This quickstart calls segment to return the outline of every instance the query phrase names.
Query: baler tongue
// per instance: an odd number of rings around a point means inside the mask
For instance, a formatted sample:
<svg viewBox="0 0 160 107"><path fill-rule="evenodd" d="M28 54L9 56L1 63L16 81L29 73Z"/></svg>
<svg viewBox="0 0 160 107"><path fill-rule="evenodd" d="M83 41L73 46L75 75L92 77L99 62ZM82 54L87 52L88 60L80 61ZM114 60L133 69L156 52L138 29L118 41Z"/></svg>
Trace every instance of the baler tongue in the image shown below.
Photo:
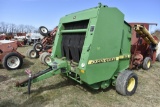
<svg viewBox="0 0 160 107"><path fill-rule="evenodd" d="M38 73L31 75L31 71L28 69L24 71L28 73L26 74L29 74L29 78L27 78L21 81L19 81L16 83L16 87L21 87L29 85L31 85L31 83L34 83L39 81L50 77L54 75L62 73L61 72L61 70L59 69L63 68L67 68L67 63L65 59L55 59L55 61L51 63L50 64L48 69L41 71L38 72Z"/></svg>
<svg viewBox="0 0 160 107"><path fill-rule="evenodd" d="M16 87L21 87L29 85L28 84L29 79L31 78L32 79L32 80L37 78L42 75L47 73L53 69L49 68L43 71L41 71L37 73L32 75L31 77L29 75L29 78L27 78L21 81L16 82ZM26 71L26 70L25 69L25 71Z"/></svg>

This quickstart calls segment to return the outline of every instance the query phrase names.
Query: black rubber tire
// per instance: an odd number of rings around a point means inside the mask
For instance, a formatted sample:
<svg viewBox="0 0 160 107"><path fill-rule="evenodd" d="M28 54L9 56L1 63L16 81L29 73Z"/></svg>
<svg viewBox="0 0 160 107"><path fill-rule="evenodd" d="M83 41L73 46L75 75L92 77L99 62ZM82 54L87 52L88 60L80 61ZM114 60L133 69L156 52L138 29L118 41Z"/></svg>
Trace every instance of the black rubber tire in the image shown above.
<svg viewBox="0 0 160 107"><path fill-rule="evenodd" d="M41 62L46 65L47 65L47 60L46 62L47 58L50 58L50 53L44 53L41 59Z"/></svg>
<svg viewBox="0 0 160 107"><path fill-rule="evenodd" d="M39 29L39 33L43 36L48 36L49 32L47 28L44 26L40 26Z"/></svg>
<svg viewBox="0 0 160 107"><path fill-rule="evenodd" d="M30 58L30 57L29 53L34 49L31 49L31 48L27 50L26 53L26 57Z"/></svg>
<svg viewBox="0 0 160 107"><path fill-rule="evenodd" d="M2 62L3 67L8 70L13 70L18 69L22 66L23 62L23 58L17 53L15 52L11 52L7 54L3 57ZM14 57L18 58L19 61L18 66L14 67L10 67L8 64L9 58L12 58L10 57ZM12 62L11 61L11 63L12 63Z"/></svg>
<svg viewBox="0 0 160 107"><path fill-rule="evenodd" d="M28 54L31 49L28 49L25 54L27 58L28 57L29 59L29 54Z"/></svg>
<svg viewBox="0 0 160 107"><path fill-rule="evenodd" d="M143 62L142 68L145 70L149 70L151 66L152 61L150 57L146 57ZM150 63L150 64L149 65L149 63Z"/></svg>
<svg viewBox="0 0 160 107"><path fill-rule="evenodd" d="M43 45L39 42L38 42L33 45L33 49L38 52L41 52L43 49ZM40 46L40 47L39 48L39 46Z"/></svg>
<svg viewBox="0 0 160 107"><path fill-rule="evenodd" d="M34 59L39 57L39 53L32 49L28 49L26 53L26 56L29 58ZM34 53L35 53L35 55L31 55Z"/></svg>
<svg viewBox="0 0 160 107"><path fill-rule="evenodd" d="M116 82L116 91L120 94L126 96L130 96L134 94L137 88L138 82L138 78L136 74L129 70L126 70L122 72L118 75ZM134 79L134 84L131 89L132 90L128 90L129 86L128 87L129 81L132 79Z"/></svg>
<svg viewBox="0 0 160 107"><path fill-rule="evenodd" d="M39 59L42 64L42 58L45 53L46 53L48 52L44 52L40 54Z"/></svg>
<svg viewBox="0 0 160 107"><path fill-rule="evenodd" d="M160 54L158 54L157 59L158 62L160 62Z"/></svg>

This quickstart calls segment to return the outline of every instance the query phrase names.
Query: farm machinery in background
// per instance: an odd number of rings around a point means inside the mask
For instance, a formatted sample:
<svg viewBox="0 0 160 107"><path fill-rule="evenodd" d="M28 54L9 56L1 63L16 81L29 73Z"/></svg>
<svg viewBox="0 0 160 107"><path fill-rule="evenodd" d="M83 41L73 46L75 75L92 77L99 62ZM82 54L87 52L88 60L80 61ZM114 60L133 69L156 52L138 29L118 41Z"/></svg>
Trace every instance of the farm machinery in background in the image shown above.
<svg viewBox="0 0 160 107"><path fill-rule="evenodd" d="M158 61L160 61L159 58L160 60L159 42L158 38L155 36L157 35L153 36L151 35L148 30L149 29L149 25L157 25L154 23L129 23L132 27L133 29L132 30L131 47L131 56L130 65L130 69L134 68L138 68L142 67L143 69L148 70L151 66L151 64L155 62L157 58Z"/></svg>
<svg viewBox="0 0 160 107"><path fill-rule="evenodd" d="M158 48L156 54L157 61L159 61L160 63L160 41L158 44ZM157 37L159 41L160 39L160 30L156 30L153 34L152 32L152 35Z"/></svg>
<svg viewBox="0 0 160 107"><path fill-rule="evenodd" d="M23 63L23 60L24 56L15 50L17 50L17 43L16 41L6 40L0 40L0 64L1 62L4 68L9 70L13 70L17 69L21 67Z"/></svg>
<svg viewBox="0 0 160 107"><path fill-rule="evenodd" d="M21 47L25 45L27 40L25 39L26 37L26 33L9 33L7 34L1 34L0 36L0 40L9 40L16 41L18 47Z"/></svg>
<svg viewBox="0 0 160 107"><path fill-rule="evenodd" d="M55 27L52 31L48 31L48 29L46 27L42 26L40 27L39 28L39 33L43 36L45 37L40 41L42 42L38 42L34 44L32 49L28 49L26 53L26 56L30 58L38 58L39 56L40 61L44 64L48 64L46 63L51 61L50 56L50 55L52 51L52 45L54 41L57 30L57 27Z"/></svg>
<svg viewBox="0 0 160 107"><path fill-rule="evenodd" d="M138 35L137 40L133 40L134 37L131 37L132 33L132 28L124 19L124 14L116 8L111 8L100 3L98 7L97 7L74 13L65 16L61 18L55 40L53 49L51 55L51 60L47 63L48 67L46 70L42 70L35 74L32 74L30 70L25 71L30 75L27 79L17 82L16 85L18 87L28 86L28 93L30 93L31 84L40 81L58 74L61 74L81 84L85 84L94 89L105 89L111 85L114 86L117 92L123 95L132 95L135 93L138 83L138 78L136 74L132 71L130 69L136 68L141 66L145 69L149 69L151 62L151 60L155 61L154 57L158 43L157 38L154 38L149 34L147 29L142 25L135 25L134 28ZM147 46L144 48L139 48L142 44ZM47 33L46 27L44 30L42 28L43 33Z"/></svg>
<svg viewBox="0 0 160 107"><path fill-rule="evenodd" d="M36 43L36 42L40 42L43 37L40 33L27 33L26 36L26 40L27 40L26 44L28 45L32 45Z"/></svg>
<svg viewBox="0 0 160 107"><path fill-rule="evenodd" d="M14 38L15 37L11 34L6 34L8 35L4 34L0 34L0 40L10 40Z"/></svg>
<svg viewBox="0 0 160 107"><path fill-rule="evenodd" d="M26 33L16 33L13 39L13 40L17 41L17 45L18 47L22 47L22 46L26 45L27 40L26 37Z"/></svg>

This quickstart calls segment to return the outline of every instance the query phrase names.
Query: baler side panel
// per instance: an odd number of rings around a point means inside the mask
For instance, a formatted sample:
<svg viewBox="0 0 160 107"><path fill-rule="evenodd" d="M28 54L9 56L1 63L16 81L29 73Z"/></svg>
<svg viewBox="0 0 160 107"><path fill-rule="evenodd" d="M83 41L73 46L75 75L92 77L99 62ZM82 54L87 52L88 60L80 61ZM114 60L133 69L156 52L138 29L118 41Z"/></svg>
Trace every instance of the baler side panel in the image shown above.
<svg viewBox="0 0 160 107"><path fill-rule="evenodd" d="M83 47L81 55L81 57L78 68L79 68L79 71L82 71L80 70L84 71L84 72L80 72L80 77L82 81L86 81L87 83L88 79L87 81L87 77L86 73L83 73L86 71L87 63L88 63L90 51L92 45L91 45L93 40L96 27L97 19L97 17L93 17L95 18L90 18L87 31L86 33L86 37L85 38ZM85 64L86 66L82 67L83 64Z"/></svg>
<svg viewBox="0 0 160 107"><path fill-rule="evenodd" d="M124 16L118 9L114 8L100 8L98 18L95 29L94 37L91 46L91 48L89 56L89 60L95 60L99 59L108 58L118 57L120 52L122 35L124 20ZM87 82L86 80L82 80L90 84L91 84L106 80L109 80L113 75L115 73L118 66L119 61L112 61L110 62L100 63L96 64L92 64L87 66L86 70Z"/></svg>
<svg viewBox="0 0 160 107"><path fill-rule="evenodd" d="M131 45L130 46L131 42L131 26L129 25L125 22L124 25L123 33L122 42L120 53L122 55L130 55L130 51ZM128 58L123 59L119 60L119 65L117 71L117 72L121 72L125 70L125 69L129 67L130 59Z"/></svg>

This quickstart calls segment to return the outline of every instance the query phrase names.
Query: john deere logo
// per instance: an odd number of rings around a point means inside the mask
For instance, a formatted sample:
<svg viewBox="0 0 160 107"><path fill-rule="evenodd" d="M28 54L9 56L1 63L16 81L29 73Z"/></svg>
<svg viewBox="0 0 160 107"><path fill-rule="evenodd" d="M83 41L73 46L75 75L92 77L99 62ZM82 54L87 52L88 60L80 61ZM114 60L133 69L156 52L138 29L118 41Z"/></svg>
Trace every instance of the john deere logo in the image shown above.
<svg viewBox="0 0 160 107"><path fill-rule="evenodd" d="M126 59L130 58L130 55L119 55L121 56L111 58L107 58L94 60L89 60L88 62L89 66L91 64L93 64L105 63L108 62L117 61L121 59Z"/></svg>
<svg viewBox="0 0 160 107"><path fill-rule="evenodd" d="M76 19L76 16L74 16L73 19Z"/></svg>

